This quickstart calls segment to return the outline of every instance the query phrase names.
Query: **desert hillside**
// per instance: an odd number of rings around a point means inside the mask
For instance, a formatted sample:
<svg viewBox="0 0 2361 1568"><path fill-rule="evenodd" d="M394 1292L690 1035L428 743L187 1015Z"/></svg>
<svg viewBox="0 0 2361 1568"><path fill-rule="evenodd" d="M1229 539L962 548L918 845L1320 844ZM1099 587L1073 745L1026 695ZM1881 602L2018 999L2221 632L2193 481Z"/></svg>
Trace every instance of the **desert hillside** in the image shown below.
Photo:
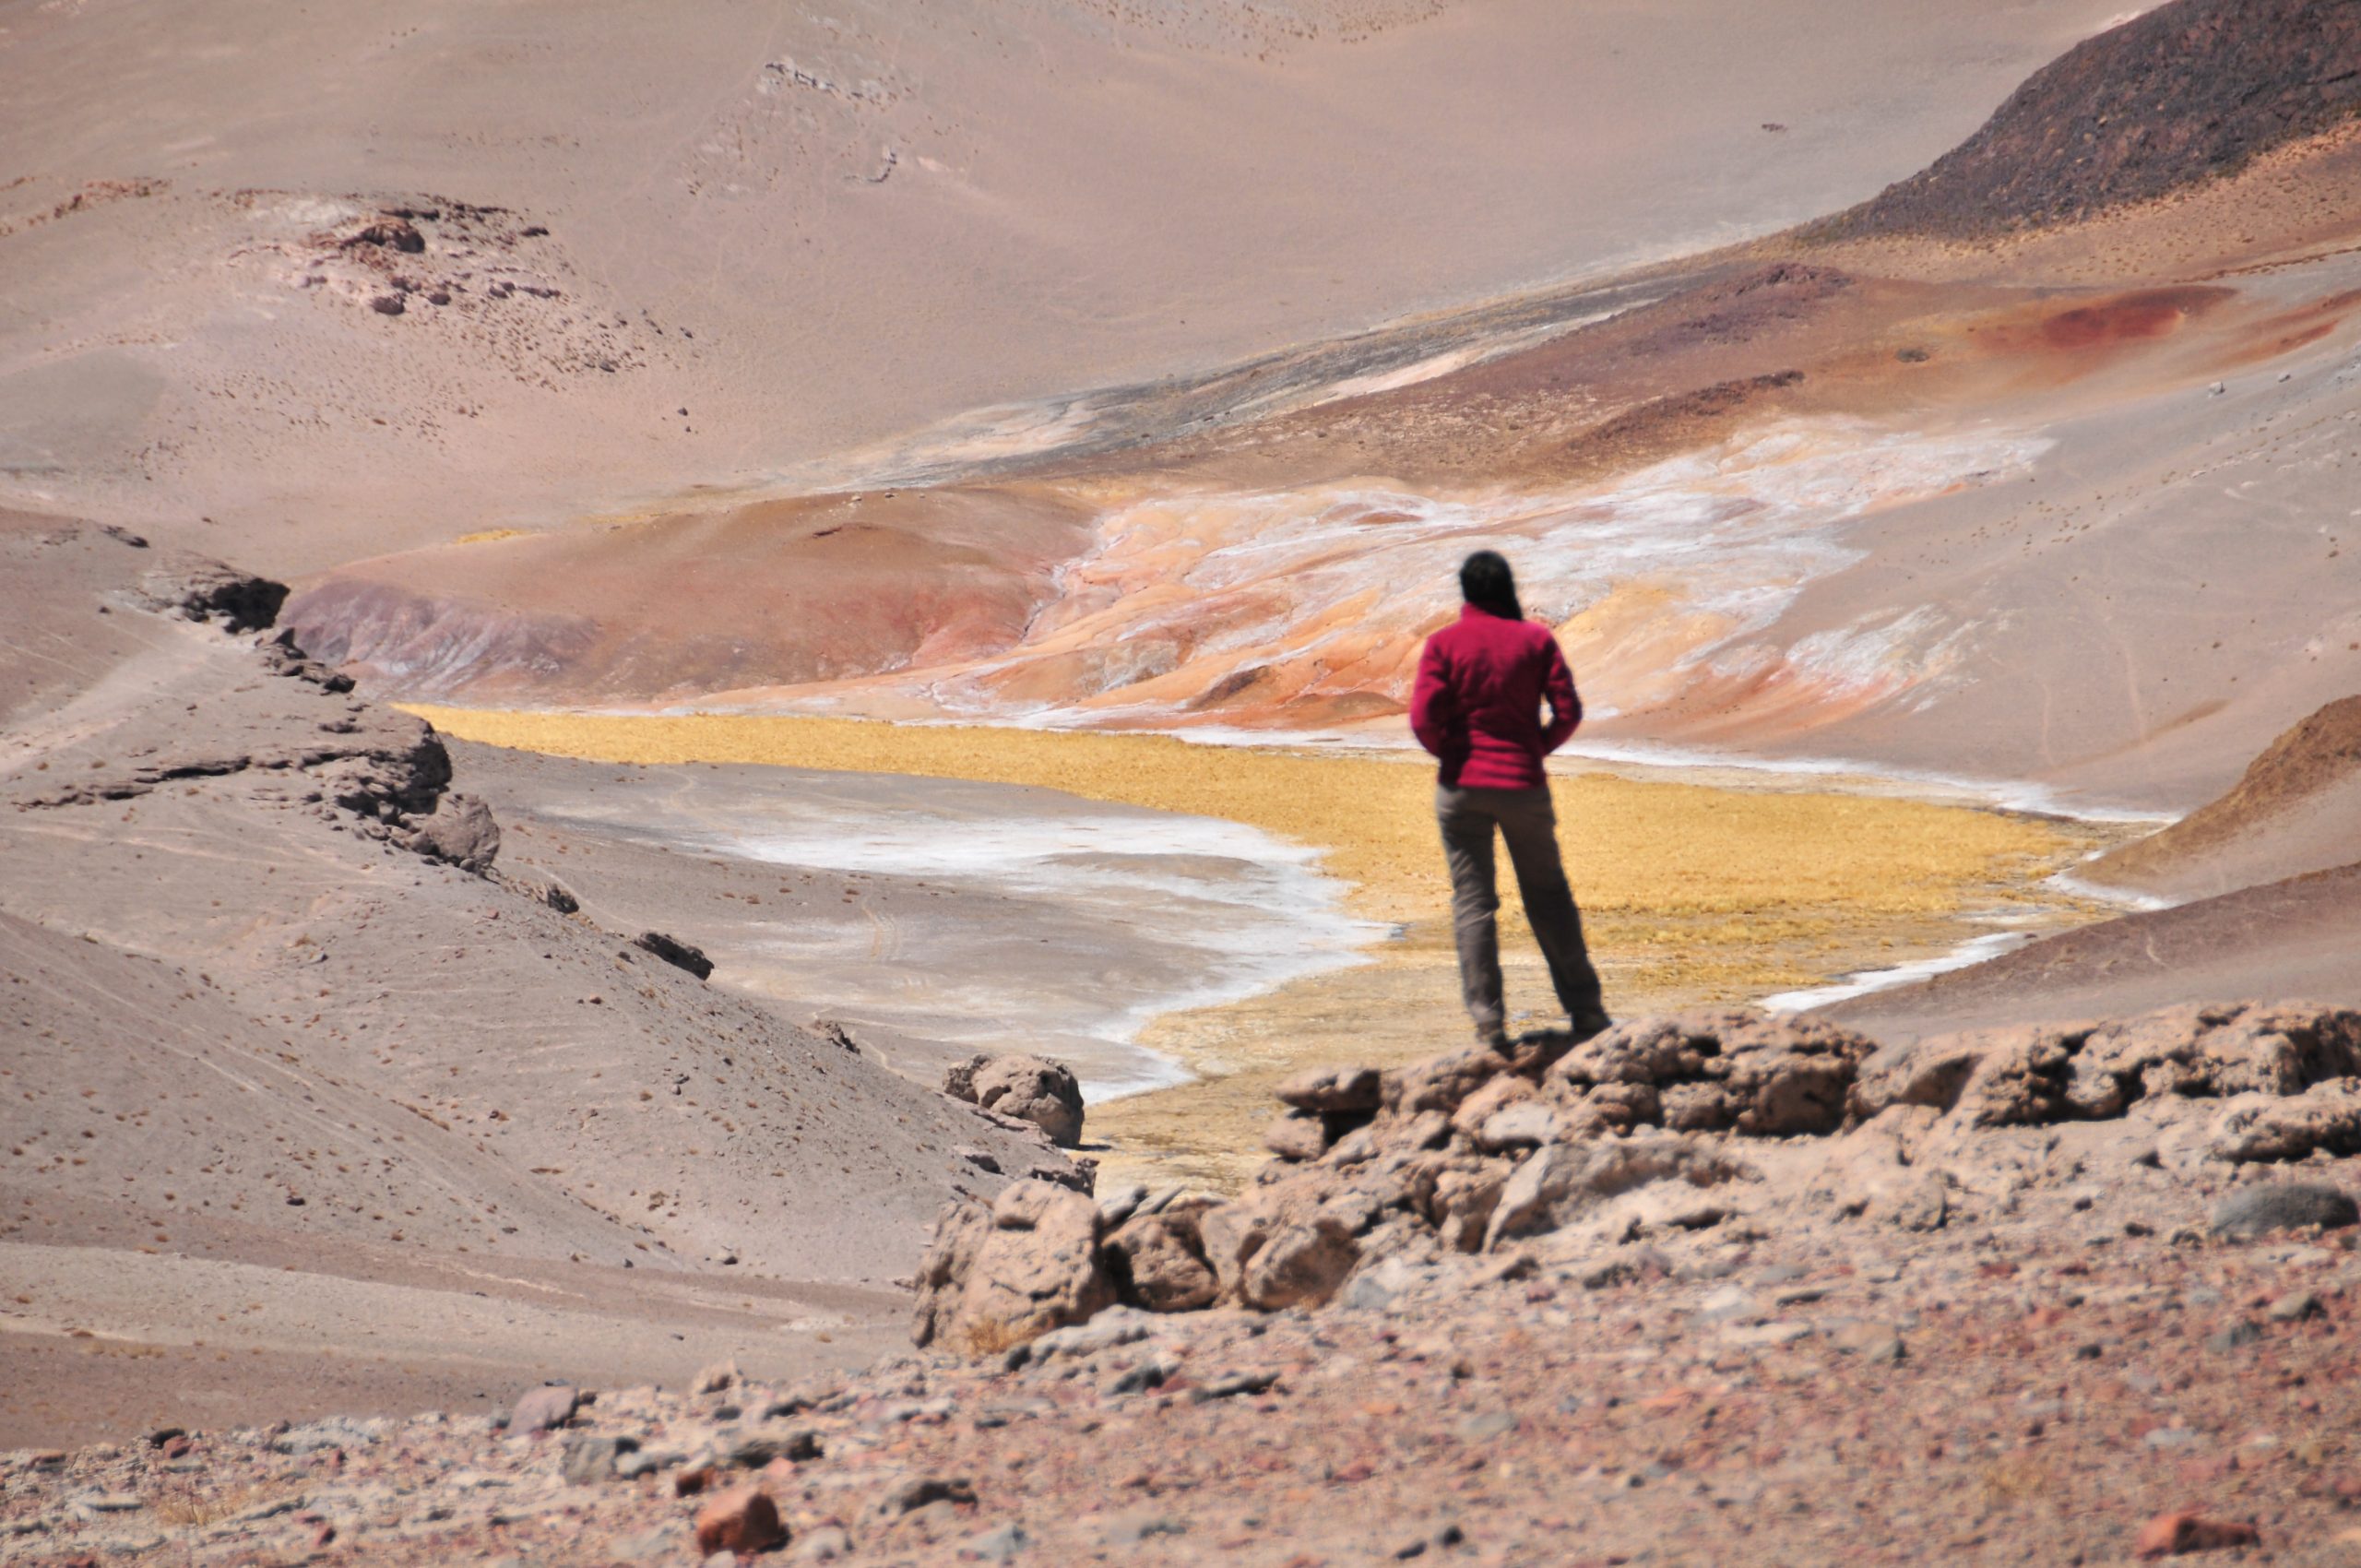
<svg viewBox="0 0 2361 1568"><path fill-rule="evenodd" d="M0 20L0 99L8 104L0 244L12 300L0 329L0 499L137 527L280 576L499 527L538 527L775 485L782 475L969 410L1012 404L983 445L1022 451L1061 436L1030 400L1173 374L1799 221L1903 176L1967 132L2019 77L2115 16L2120 0L2047 0L2002 17L1786 1L1735 28L1706 0L1643 8L1559 0L1300 0L1266 5L861 0L849 6L356 4L299 11L248 2L196 18L104 1L9 6Z"/></svg>
<svg viewBox="0 0 2361 1568"><path fill-rule="evenodd" d="M2221 790L2273 733L2361 682L2361 584L2338 500L2351 478L2354 197L2361 165L2336 68L2353 53L2341 15L2304 8L2262 48L2213 7L2171 6L2091 39L2036 77L1954 153L1837 221L1161 381L1084 389L1028 404L1034 437L1010 445L1010 410L985 409L846 459L825 488L682 500L624 520L465 540L346 564L303 582L290 619L308 645L383 692L482 706L681 706L1060 727L1332 734L1398 745L1410 659L1451 606L1450 564L1476 541L1524 554L1531 606L1557 627L1591 699L1591 746L1631 742L1793 759L1844 757L1951 777L2035 780L2074 807L2186 811ZM2129 125L2094 141L2085 109L2200 81L2247 109L2167 137ZM2011 206L2034 190L2076 194L2037 212Z"/></svg>
<svg viewBox="0 0 2361 1568"><path fill-rule="evenodd" d="M0 0L0 1560L35 1563L2288 1563L2361 1561L2351 1336L2361 1283L2361 0L876 0L146 6L117 0ZM1577 678L1584 715L1562 749L1527 744L1610 1017L1573 981L1541 829L1488 885L1437 843L1438 771L1406 722L1411 677L1476 549L1500 550Z"/></svg>

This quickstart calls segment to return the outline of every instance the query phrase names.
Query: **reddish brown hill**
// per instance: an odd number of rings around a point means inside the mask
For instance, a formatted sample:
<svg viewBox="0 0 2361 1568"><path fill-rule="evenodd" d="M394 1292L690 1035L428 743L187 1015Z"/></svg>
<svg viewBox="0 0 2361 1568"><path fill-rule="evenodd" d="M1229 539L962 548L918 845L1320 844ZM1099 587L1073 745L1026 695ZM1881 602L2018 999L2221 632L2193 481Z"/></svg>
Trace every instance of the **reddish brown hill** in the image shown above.
<svg viewBox="0 0 2361 1568"><path fill-rule="evenodd" d="M2209 893L2361 861L2361 695L2330 703L2282 734L2252 762L2233 790L2164 831L2112 852L2092 865L2093 879L2177 894Z"/></svg>
<svg viewBox="0 0 2361 1568"><path fill-rule="evenodd" d="M2087 41L2027 79L1975 136L1924 171L1861 206L1814 227L1820 237L1904 232L1964 238L2070 221L2113 206L2153 198L2194 182L2232 172L2272 147L2338 125L2361 110L2361 0L2176 0Z"/></svg>

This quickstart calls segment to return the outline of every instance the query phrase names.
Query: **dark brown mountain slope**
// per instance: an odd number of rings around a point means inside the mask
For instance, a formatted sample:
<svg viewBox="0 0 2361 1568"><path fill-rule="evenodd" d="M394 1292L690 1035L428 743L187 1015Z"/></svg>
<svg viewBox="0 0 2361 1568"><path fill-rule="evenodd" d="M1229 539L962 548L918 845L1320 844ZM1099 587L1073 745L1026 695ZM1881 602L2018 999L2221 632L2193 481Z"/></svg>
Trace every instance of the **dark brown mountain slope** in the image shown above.
<svg viewBox="0 0 2361 1568"><path fill-rule="evenodd" d="M1818 238L1903 233L1966 238L2076 220L2110 207L2154 198L2187 184L2234 172L2272 147L2341 125L2361 110L2361 0L2176 0L2085 42L2028 78L1975 135L1925 170L1865 204L1812 228Z"/></svg>
<svg viewBox="0 0 2361 1568"><path fill-rule="evenodd" d="M2361 861L2361 695L2328 704L2284 732L2253 761L2234 789L2168 828L2116 850L2092 864L2090 879L2173 897L2204 896Z"/></svg>

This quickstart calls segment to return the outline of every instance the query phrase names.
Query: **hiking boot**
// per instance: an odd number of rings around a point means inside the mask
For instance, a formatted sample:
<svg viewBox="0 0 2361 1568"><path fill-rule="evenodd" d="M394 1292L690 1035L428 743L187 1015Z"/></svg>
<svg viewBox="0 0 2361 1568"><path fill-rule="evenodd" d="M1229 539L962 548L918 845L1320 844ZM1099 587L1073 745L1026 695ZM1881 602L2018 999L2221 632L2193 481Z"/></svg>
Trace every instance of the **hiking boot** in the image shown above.
<svg viewBox="0 0 2361 1568"><path fill-rule="evenodd" d="M1501 1026L1478 1027L1476 1031L1477 1046L1491 1050L1503 1055L1513 1054L1516 1043Z"/></svg>
<svg viewBox="0 0 2361 1568"><path fill-rule="evenodd" d="M1602 1006L1594 1005L1570 1016L1570 1033L1574 1043L1580 1043L1599 1034L1613 1027L1613 1021Z"/></svg>

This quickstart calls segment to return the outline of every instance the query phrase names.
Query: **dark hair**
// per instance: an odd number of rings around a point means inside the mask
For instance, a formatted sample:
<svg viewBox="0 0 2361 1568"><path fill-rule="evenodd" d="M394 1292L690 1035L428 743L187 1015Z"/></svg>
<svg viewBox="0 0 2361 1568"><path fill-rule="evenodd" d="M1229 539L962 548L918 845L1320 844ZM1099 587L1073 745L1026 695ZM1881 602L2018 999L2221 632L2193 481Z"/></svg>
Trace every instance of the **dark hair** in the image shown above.
<svg viewBox="0 0 2361 1568"><path fill-rule="evenodd" d="M1465 601L1497 616L1515 621L1525 618L1516 593L1513 571L1505 557L1495 552L1485 550L1471 554L1464 561L1459 576Z"/></svg>

